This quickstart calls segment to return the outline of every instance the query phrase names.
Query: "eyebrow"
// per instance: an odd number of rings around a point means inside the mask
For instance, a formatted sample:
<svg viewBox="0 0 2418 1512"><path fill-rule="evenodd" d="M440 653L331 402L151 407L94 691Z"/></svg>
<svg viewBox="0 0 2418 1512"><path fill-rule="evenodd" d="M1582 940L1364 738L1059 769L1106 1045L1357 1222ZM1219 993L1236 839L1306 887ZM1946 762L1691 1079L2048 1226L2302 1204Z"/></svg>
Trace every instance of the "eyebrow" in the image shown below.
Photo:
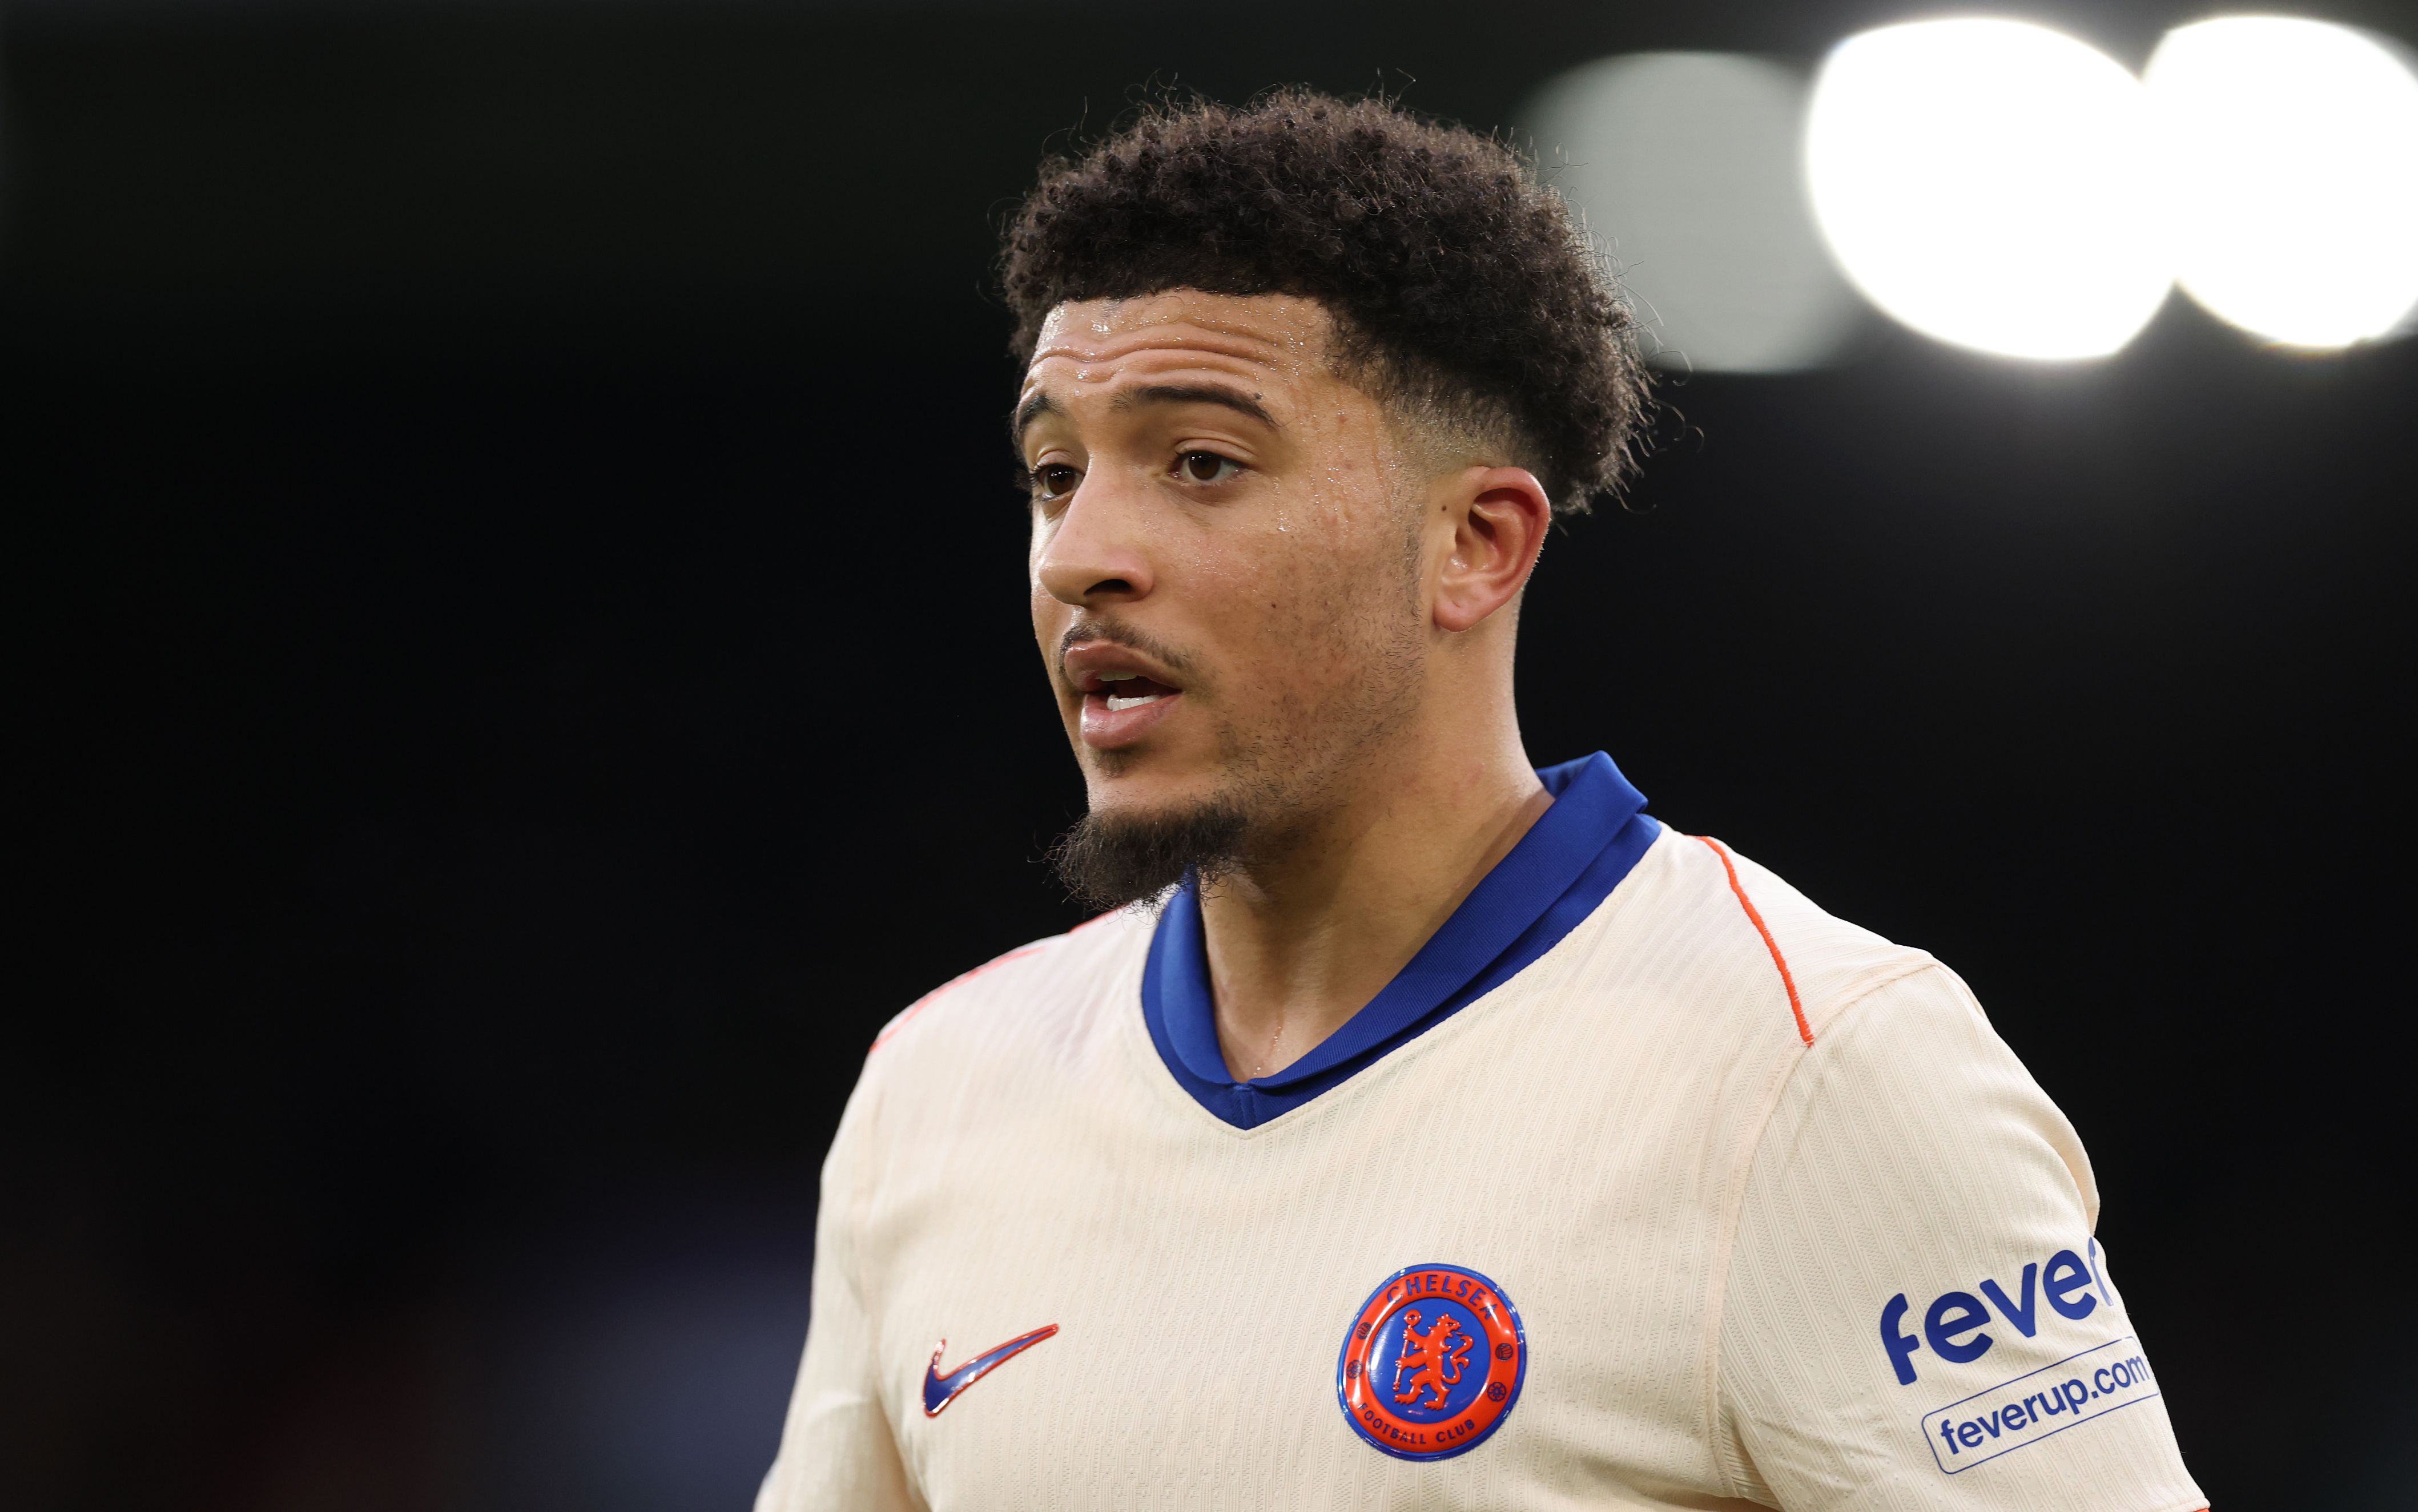
<svg viewBox="0 0 2418 1512"><path fill-rule="evenodd" d="M1121 392L1112 403L1112 409L1123 413L1148 405L1205 404L1226 408L1247 416L1274 431L1283 429L1274 416L1253 396L1217 385L1155 385ZM1046 392L1036 392L1018 405L1012 419L1011 440L1018 443L1033 423L1046 416L1063 412Z"/></svg>
<svg viewBox="0 0 2418 1512"><path fill-rule="evenodd" d="M1035 392L1018 406L1012 417L1010 439L1012 444L1019 444L1024 434L1033 422L1047 415L1060 412L1047 392Z"/></svg>
<svg viewBox="0 0 2418 1512"><path fill-rule="evenodd" d="M1122 413L1150 404L1204 404L1225 407L1253 419L1272 430L1281 429L1275 418L1252 396L1217 385L1159 385L1121 392L1112 403L1111 408Z"/></svg>

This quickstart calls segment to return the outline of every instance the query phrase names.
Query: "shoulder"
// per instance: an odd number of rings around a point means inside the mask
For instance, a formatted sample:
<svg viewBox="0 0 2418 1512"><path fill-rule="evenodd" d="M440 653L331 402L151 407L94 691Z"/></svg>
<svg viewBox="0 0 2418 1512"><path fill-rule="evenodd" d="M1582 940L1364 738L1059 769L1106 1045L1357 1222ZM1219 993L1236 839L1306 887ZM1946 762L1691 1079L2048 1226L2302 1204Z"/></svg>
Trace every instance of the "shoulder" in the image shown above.
<svg viewBox="0 0 2418 1512"><path fill-rule="evenodd" d="M1994 1029L1966 984L1936 963L1858 996L1819 1035L1780 1099L1761 1141L1756 1180L1806 1191L1829 1189L1843 1170L1860 1169L1859 1192L1896 1192L1921 1212L1955 1212L1987 1193L1989 1205L2043 1203L2060 1219L2076 1215L2086 1229L2095 1223L2100 1199L2088 1155L2070 1122Z"/></svg>
<svg viewBox="0 0 2418 1512"><path fill-rule="evenodd" d="M1156 919L1147 907L1137 906L1100 916L1065 933L1025 943L941 984L894 1016L872 1041L867 1067L952 1052L997 1050L1007 1041L1061 1038L1076 1021L1095 1008L1104 989L1129 973L1138 976Z"/></svg>
<svg viewBox="0 0 2418 1512"><path fill-rule="evenodd" d="M1827 912L1776 874L1713 837L1685 833L1667 826L1621 890L1615 894L1656 964L1655 976L1678 988L1691 1015L1715 1015L1732 1035L1799 1051L1815 1044L1857 1001L1886 984L1939 968L1929 953L1900 944Z"/></svg>
<svg viewBox="0 0 2418 1512"><path fill-rule="evenodd" d="M899 1175L901 1159L923 1169L945 1168L967 1145L977 1146L1015 1122L1083 1102L1097 1087L1103 1069L1113 1065L1120 1027L1139 1034L1139 981L1155 920L1147 909L1135 909L1103 916L1066 933L1020 945L941 985L893 1016L869 1047L833 1146L832 1160L865 1173L860 1179L877 1185Z"/></svg>
<svg viewBox="0 0 2418 1512"><path fill-rule="evenodd" d="M2082 1191L2090 1191L2088 1165L2062 1117L1994 1029L1966 983L1934 956L1830 915L1774 873L1713 838L1665 833L1673 851L1670 908L1727 959L1754 958L1773 982L1765 1016L1785 1016L1797 1048L1762 1142L1792 1147L1797 1121L1821 1118L1869 1121L1894 1107L1903 1137L1919 1122L1951 1141L1988 1121L2027 1128L2036 1148L2053 1149Z"/></svg>

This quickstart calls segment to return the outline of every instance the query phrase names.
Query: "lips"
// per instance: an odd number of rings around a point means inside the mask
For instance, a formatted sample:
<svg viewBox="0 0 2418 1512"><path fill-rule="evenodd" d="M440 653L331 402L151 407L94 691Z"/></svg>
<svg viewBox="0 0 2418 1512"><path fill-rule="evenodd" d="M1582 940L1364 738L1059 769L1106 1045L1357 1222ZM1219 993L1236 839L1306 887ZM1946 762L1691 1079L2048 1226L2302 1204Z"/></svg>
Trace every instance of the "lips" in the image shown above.
<svg viewBox="0 0 2418 1512"><path fill-rule="evenodd" d="M1103 750L1121 748L1138 741L1182 701L1183 690L1169 671L1126 647L1089 641L1069 649L1064 660L1064 672L1081 696L1080 735L1087 745Z"/></svg>

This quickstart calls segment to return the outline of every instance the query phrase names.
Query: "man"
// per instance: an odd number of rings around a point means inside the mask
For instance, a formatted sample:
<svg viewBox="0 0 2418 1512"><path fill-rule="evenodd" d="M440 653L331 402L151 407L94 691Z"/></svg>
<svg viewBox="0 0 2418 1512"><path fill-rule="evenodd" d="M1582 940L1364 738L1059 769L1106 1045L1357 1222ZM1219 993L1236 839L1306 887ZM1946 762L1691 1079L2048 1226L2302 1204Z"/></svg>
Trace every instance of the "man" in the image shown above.
<svg viewBox="0 0 2418 1512"><path fill-rule="evenodd" d="M907 1507L1969 1507L2187 1512L2202 1506L2098 1244L2090 1168L2074 1133L1940 964L1836 920L1722 844L1661 827L1604 755L1537 771L1523 750L1511 694L1519 600L1553 517L1619 479L1644 397L1627 318L1561 206L1500 145L1366 103L1287 92L1247 109L1162 109L1044 177L1010 231L1004 274L1027 369L1013 424L1031 488L1033 628L1089 790L1089 812L1056 857L1069 883L1111 910L1068 935L1015 950L911 1006L877 1040L824 1168L809 1342L762 1512Z"/></svg>

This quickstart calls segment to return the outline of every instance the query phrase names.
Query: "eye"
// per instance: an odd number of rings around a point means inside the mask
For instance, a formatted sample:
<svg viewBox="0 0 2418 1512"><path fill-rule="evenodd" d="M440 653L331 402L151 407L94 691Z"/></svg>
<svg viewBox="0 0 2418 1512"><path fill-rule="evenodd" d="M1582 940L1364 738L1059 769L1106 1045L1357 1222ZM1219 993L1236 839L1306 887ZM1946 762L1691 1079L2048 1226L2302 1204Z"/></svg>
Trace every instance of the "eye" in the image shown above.
<svg viewBox="0 0 2418 1512"><path fill-rule="evenodd" d="M1193 451L1182 454L1177 460L1178 472L1186 481L1205 484L1231 481L1244 470L1243 465L1217 453L1203 451Z"/></svg>
<svg viewBox="0 0 2418 1512"><path fill-rule="evenodd" d="M1030 469L1029 476L1032 489L1036 498L1047 500L1056 499L1071 492L1081 481L1081 470L1068 464L1051 463Z"/></svg>

